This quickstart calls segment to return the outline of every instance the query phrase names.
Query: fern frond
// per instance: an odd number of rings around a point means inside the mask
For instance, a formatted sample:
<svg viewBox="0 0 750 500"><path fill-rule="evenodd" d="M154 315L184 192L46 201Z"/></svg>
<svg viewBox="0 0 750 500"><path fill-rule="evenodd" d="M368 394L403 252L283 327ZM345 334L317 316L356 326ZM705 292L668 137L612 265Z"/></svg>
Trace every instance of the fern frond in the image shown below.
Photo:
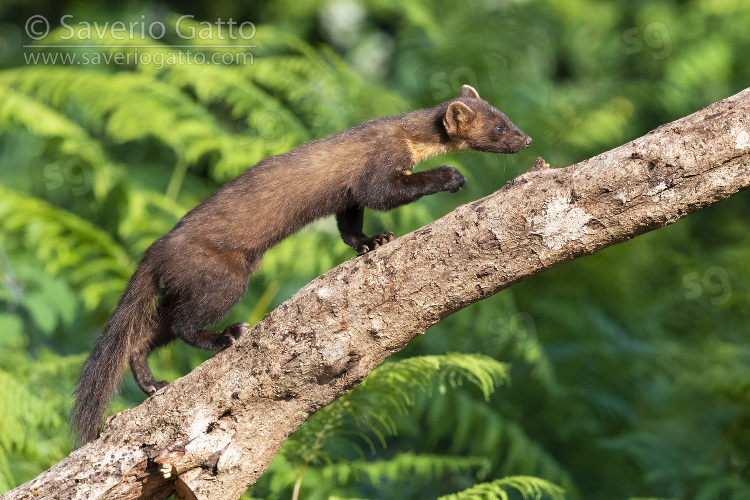
<svg viewBox="0 0 750 500"><path fill-rule="evenodd" d="M104 133L111 139L121 143L149 137L154 137L171 146L174 151L190 158L191 140L221 135L221 130L209 114L174 87L155 81L146 75L126 72L111 74L94 71L83 71L67 67L9 69L2 73L0 82L76 118L82 125L97 133Z"/></svg>
<svg viewBox="0 0 750 500"><path fill-rule="evenodd" d="M446 355L413 357L392 363L385 363L376 369L355 391L366 391L370 393L387 393L392 388L413 389L426 390L435 379L443 390L446 384L454 388L462 385L465 380L477 385L487 400L496 387L508 380L508 365L487 356L476 354L450 353ZM404 397L404 403L409 405L414 404L409 396L417 391L401 390L398 394Z"/></svg>
<svg viewBox="0 0 750 500"><path fill-rule="evenodd" d="M227 151L235 150L231 157L236 158L239 148L236 138L222 127L208 110L193 101L190 96L174 86L155 80L147 74L122 72L113 74L93 71L82 71L69 67L52 68L47 67L5 71L0 77L0 82L75 119L93 134L102 135L117 144L153 138L169 147L175 153L177 166L194 164L204 157L213 153L221 156ZM251 165L252 158L247 157L242 163L246 166Z"/></svg>
<svg viewBox="0 0 750 500"><path fill-rule="evenodd" d="M517 490L525 500L531 499L538 500L548 497L554 500L565 500L565 490L554 484L539 478L524 476L512 476L491 482L479 484L457 493L440 497L440 500L507 500L510 498L508 492L509 489Z"/></svg>
<svg viewBox="0 0 750 500"><path fill-rule="evenodd" d="M96 226L70 213L53 206L39 199L0 186L0 235L19 237L28 251L34 251L38 259L45 264L46 271L53 275L60 274L65 276L72 286L80 290L85 305L89 310L97 307L105 297L119 295L133 268L133 263L124 249L105 232Z"/></svg>
<svg viewBox="0 0 750 500"><path fill-rule="evenodd" d="M13 89L7 85L0 84L0 93L4 97L0 102L0 130L10 131L21 128L36 137L42 138L51 146L57 157L57 162L62 163L67 159L75 160L93 173L92 189L97 199L102 199L116 182L123 177L124 169L110 159L100 142L75 122L43 102Z"/></svg>

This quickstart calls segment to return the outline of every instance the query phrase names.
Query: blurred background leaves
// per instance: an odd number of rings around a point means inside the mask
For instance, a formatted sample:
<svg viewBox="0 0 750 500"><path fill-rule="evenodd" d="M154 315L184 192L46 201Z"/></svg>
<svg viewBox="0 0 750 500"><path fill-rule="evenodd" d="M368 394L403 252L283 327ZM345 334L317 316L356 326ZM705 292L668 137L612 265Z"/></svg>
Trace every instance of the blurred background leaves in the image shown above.
<svg viewBox="0 0 750 500"><path fill-rule="evenodd" d="M0 492L24 482L70 453L68 414L75 376L143 251L202 198L258 160L378 116L432 106L457 95L462 84L470 84L535 139L531 148L515 156L463 153L429 160L424 168L450 162L469 179L457 195L439 194L386 214L367 214L366 231L393 230L398 236L426 224L460 204L490 194L541 157L560 168L619 145L749 86L750 10L742 0L621 1L563 0L471 0L464 2L401 0L256 1L102 2L4 0L0 10ZM462 498L559 498L561 485L567 498L651 498L750 499L750 351L747 347L750 250L747 194L741 194L664 229L548 271L450 317L413 342L357 390L315 416L293 436L250 495L255 498L303 498L429 498L464 491ZM352 257L329 218L315 223L268 252L246 295L227 321L257 320L315 276ZM181 377L209 355L178 343L151 356L157 378ZM129 376L111 411L132 407L144 399ZM228 20L253 23L252 38L228 37ZM32 16L44 16L50 32L36 41L27 30ZM119 21L134 26L134 36L93 28ZM154 22L166 26L164 36L147 37ZM181 33L202 33L187 40L172 29L183 15Z"/></svg>

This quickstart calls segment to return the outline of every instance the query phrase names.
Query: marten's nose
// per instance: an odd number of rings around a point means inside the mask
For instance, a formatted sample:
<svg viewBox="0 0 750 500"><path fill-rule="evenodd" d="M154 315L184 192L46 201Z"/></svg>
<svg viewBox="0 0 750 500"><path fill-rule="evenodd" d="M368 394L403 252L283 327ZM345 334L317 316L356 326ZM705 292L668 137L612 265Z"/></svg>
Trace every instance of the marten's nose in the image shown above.
<svg viewBox="0 0 750 500"><path fill-rule="evenodd" d="M527 147L532 143L532 139L531 138L527 136L525 143Z"/></svg>

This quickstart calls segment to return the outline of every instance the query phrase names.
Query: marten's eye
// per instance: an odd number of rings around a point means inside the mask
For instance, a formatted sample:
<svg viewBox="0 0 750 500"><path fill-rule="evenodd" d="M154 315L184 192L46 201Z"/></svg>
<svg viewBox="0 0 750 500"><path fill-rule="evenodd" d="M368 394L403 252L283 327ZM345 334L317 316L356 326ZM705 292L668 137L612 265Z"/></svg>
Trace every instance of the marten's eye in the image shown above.
<svg viewBox="0 0 750 500"><path fill-rule="evenodd" d="M503 127L501 126L497 126L496 129L498 132L502 132L503 131Z"/></svg>

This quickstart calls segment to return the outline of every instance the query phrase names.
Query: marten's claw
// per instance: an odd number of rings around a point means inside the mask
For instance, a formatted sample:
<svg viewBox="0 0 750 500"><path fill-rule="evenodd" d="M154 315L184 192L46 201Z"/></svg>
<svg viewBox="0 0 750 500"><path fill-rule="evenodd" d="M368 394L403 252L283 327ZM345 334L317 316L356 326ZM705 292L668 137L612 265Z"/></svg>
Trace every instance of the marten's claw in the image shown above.
<svg viewBox="0 0 750 500"><path fill-rule="evenodd" d="M373 237L372 241L375 248L379 248L378 247L394 240L393 233L389 231L380 234L374 237Z"/></svg>
<svg viewBox="0 0 750 500"><path fill-rule="evenodd" d="M153 385L150 385L144 388L144 391L150 396L157 392L159 390L167 386L168 385L168 381L155 381Z"/></svg>
<svg viewBox="0 0 750 500"><path fill-rule="evenodd" d="M385 244L393 241L394 239L393 232L387 231L371 238L368 244L360 245L359 250L360 254L364 254L369 252L370 250L374 250Z"/></svg>
<svg viewBox="0 0 750 500"><path fill-rule="evenodd" d="M237 323L227 326L223 333L223 339L225 347L229 347L233 345L242 335L248 331L249 323Z"/></svg>

